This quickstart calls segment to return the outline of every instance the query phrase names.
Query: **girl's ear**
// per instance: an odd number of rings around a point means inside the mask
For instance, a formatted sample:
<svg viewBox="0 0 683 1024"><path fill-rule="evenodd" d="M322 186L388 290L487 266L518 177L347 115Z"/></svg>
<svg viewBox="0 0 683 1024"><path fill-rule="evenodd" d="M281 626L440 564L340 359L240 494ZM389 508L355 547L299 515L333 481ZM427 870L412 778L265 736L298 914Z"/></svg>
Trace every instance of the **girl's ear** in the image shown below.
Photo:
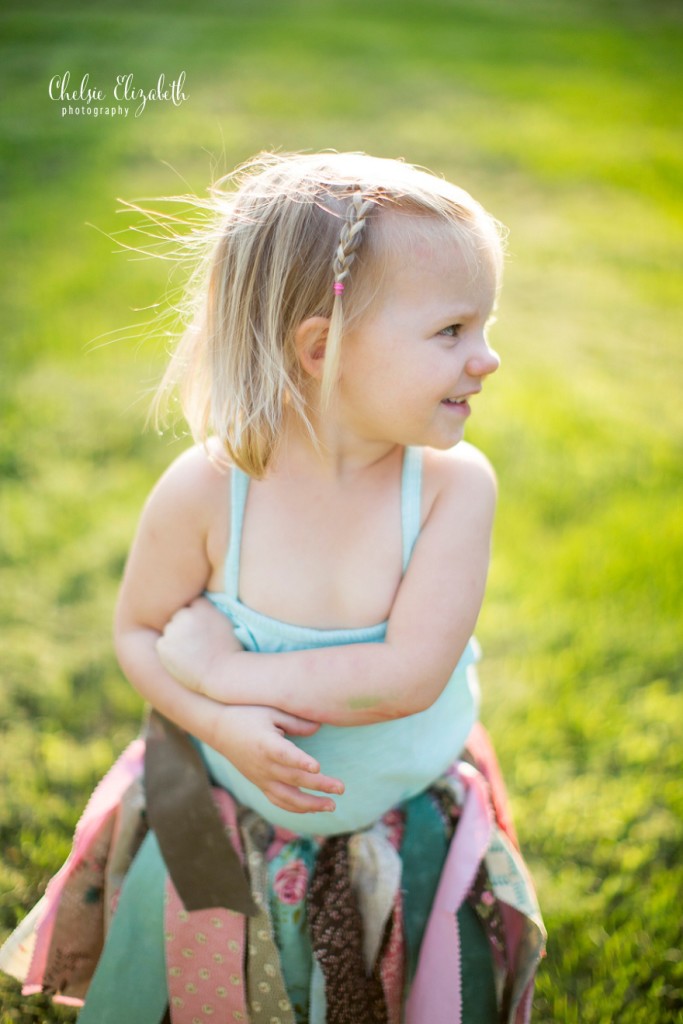
<svg viewBox="0 0 683 1024"><path fill-rule="evenodd" d="M315 316L304 320L297 328L295 334L295 344L298 357L302 369L311 377L319 381L322 380L327 338L330 324L329 318Z"/></svg>

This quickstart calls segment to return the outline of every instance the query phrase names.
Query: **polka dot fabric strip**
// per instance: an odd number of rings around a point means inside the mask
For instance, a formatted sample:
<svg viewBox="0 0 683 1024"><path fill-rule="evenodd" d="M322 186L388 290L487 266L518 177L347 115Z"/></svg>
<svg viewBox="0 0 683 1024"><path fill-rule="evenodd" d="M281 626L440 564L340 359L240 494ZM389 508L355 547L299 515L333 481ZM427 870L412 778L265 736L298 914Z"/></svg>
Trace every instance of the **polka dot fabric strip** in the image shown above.
<svg viewBox="0 0 683 1024"><path fill-rule="evenodd" d="M268 905L267 887L268 883L267 865L264 854L257 846L245 821L244 836L253 898L259 908L259 914L249 919L248 927L247 990L251 1024L296 1024L296 1018L283 980L278 949L275 943Z"/></svg>
<svg viewBox="0 0 683 1024"><path fill-rule="evenodd" d="M172 1024L221 1024L228 1022L249 1022L244 981L245 935L245 916L235 911L219 908L187 912L169 878L166 885L165 904L165 935L170 1017ZM229 836L241 860L242 854L236 822L234 803L227 793L215 790L214 795L226 825Z"/></svg>

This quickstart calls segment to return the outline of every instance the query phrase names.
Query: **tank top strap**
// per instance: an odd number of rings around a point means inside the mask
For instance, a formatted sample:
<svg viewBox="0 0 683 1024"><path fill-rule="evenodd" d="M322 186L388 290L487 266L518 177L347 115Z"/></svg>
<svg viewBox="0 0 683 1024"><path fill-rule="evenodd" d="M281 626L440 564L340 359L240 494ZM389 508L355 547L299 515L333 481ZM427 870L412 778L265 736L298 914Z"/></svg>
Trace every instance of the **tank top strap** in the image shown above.
<svg viewBox="0 0 683 1024"><path fill-rule="evenodd" d="M230 537L228 549L224 565L224 594L233 599L237 599L239 588L240 554L245 505L250 479L248 475L236 466L231 470L231 504Z"/></svg>
<svg viewBox="0 0 683 1024"><path fill-rule="evenodd" d="M419 535L421 526L422 466L422 448L416 447L405 447L403 463L401 494L403 570L405 574L416 541Z"/></svg>

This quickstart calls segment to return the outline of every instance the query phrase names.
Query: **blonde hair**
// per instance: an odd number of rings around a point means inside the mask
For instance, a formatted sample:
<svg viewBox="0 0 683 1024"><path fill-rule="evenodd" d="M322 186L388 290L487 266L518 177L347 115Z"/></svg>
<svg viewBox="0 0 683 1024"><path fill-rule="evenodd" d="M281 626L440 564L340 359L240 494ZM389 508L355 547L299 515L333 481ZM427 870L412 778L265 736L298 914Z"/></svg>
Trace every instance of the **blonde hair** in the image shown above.
<svg viewBox="0 0 683 1024"><path fill-rule="evenodd" d="M154 413L158 418L170 395L178 389L183 411L195 439L202 441L216 433L232 461L255 478L263 476L277 446L287 402L315 436L307 411L306 382L296 354L295 331L304 320L314 316L330 318L321 391L322 408L329 404L338 379L343 334L362 316L380 285L388 263L390 240L381 214L388 209L439 222L453 233L474 270L487 258L499 280L502 263L501 227L467 192L423 170L402 162L359 154L326 152L318 154L262 154L211 186L208 200L195 203L210 213L209 225L200 232L204 254L192 279L189 325L176 347L155 398Z"/></svg>

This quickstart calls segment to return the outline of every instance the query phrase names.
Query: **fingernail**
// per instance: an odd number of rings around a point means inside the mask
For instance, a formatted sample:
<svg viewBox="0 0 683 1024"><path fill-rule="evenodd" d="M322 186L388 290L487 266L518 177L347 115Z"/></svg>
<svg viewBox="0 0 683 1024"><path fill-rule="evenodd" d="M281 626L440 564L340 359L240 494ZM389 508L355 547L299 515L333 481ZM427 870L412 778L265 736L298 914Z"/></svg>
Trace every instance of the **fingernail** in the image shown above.
<svg viewBox="0 0 683 1024"><path fill-rule="evenodd" d="M335 804L330 801L325 803L325 810L331 812L335 810Z"/></svg>

